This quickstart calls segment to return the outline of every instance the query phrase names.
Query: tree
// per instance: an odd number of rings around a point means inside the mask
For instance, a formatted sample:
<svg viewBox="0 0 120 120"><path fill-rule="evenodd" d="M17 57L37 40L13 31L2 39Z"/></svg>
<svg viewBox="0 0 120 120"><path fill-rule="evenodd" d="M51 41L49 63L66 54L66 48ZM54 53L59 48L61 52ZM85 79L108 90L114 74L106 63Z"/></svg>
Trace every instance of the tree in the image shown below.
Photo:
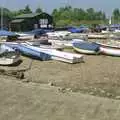
<svg viewBox="0 0 120 120"><path fill-rule="evenodd" d="M113 12L112 16L114 20L115 22L116 20L117 24L120 19L120 12L118 8L115 8L113 11Z"/></svg>
<svg viewBox="0 0 120 120"><path fill-rule="evenodd" d="M42 11L43 10L39 7L38 7L35 12L37 13L41 13Z"/></svg>
<svg viewBox="0 0 120 120"><path fill-rule="evenodd" d="M32 13L32 11L29 6L30 5L26 5L24 11L25 14Z"/></svg>
<svg viewBox="0 0 120 120"><path fill-rule="evenodd" d="M11 20L12 19L12 14L10 10L8 10L7 8L0 8L0 11L1 11L1 9L3 10L3 14L1 14L2 12L0 12L0 15L2 19L0 19L0 23L2 23L2 24L0 24L0 27L8 28L9 25L9 23ZM1 21L1 20L3 20ZM2 26L1 26L2 25Z"/></svg>
<svg viewBox="0 0 120 120"><path fill-rule="evenodd" d="M60 18L60 11L56 9L54 9L52 13L53 18L55 22L59 20Z"/></svg>
<svg viewBox="0 0 120 120"><path fill-rule="evenodd" d="M26 5L24 9L19 9L18 11L14 12L16 15L17 17L17 15L26 14L32 13L32 11L29 6L30 5Z"/></svg>
<svg viewBox="0 0 120 120"><path fill-rule="evenodd" d="M86 10L87 14L87 19L90 20L94 20L95 18L95 12L93 8L90 8Z"/></svg>
<svg viewBox="0 0 120 120"><path fill-rule="evenodd" d="M69 24L71 23L74 24L74 23L79 25L81 21L83 24L84 22L89 23L95 23L93 22L97 21L101 23L101 21L106 21L106 16L104 12L100 11L96 11L92 8L90 8L86 10L85 10L81 8L73 8L70 6L64 6L66 7L61 7L58 9L54 9L52 13L52 15L54 19L54 20L57 24L58 26L58 23L62 25L67 23L69 21L68 25Z"/></svg>

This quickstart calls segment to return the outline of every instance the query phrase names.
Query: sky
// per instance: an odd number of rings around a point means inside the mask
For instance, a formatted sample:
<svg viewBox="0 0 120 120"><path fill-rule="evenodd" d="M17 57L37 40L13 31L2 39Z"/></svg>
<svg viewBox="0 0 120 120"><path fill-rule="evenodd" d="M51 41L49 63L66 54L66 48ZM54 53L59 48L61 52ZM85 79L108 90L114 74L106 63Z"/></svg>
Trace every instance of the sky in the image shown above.
<svg viewBox="0 0 120 120"><path fill-rule="evenodd" d="M0 4L5 7L11 10L17 10L23 8L28 4L33 11L35 11L36 8L41 7L43 10L44 11L48 13L51 13L54 8L58 8L66 5L69 5L73 7L81 8L88 9L86 8L91 8L91 7L95 9L96 10L101 10L105 12L107 16L110 16L114 8L120 8L120 0L0 0Z"/></svg>

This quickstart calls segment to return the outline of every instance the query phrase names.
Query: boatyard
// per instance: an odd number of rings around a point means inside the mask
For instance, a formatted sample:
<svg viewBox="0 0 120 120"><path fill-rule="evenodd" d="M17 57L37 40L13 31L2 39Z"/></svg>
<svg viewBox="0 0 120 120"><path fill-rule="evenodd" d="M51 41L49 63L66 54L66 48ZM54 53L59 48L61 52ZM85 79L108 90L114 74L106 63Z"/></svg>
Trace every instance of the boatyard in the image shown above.
<svg viewBox="0 0 120 120"><path fill-rule="evenodd" d="M31 0L25 4L25 0L22 5L25 8L21 8L22 1L18 4L14 2L14 7L12 4L12 9L16 6L20 6L15 10L8 9L11 4L5 8L5 3L1 3L0 12L0 89L0 120L119 120L120 114L120 73L119 75L120 67L120 11L116 4L111 10L105 6L105 9L96 9L97 4L101 5L98 1L96 6L93 1L89 8L83 6L77 6L71 1L62 3L56 2L51 2L48 7L43 9L46 5L46 3L39 5L38 9L35 5L39 1L32 3ZM52 7L51 13L49 9L52 3L56 8ZM81 4L83 2L78 1L77 4Z"/></svg>

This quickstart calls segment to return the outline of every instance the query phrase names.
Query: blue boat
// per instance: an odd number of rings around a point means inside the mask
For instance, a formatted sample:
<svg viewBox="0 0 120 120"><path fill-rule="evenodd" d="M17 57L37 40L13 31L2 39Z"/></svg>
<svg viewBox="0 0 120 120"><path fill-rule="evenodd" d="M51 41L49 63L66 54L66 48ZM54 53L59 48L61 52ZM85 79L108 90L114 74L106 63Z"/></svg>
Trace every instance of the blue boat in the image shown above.
<svg viewBox="0 0 120 120"><path fill-rule="evenodd" d="M72 45L74 49L75 50L80 53L87 54L98 54L100 51L100 45L95 44L97 43L92 42L82 41L76 40L72 42Z"/></svg>
<svg viewBox="0 0 120 120"><path fill-rule="evenodd" d="M33 49L29 46L31 45L22 44L14 43L16 44L11 43L7 43L5 44L13 48L18 51L23 55L28 56L32 58L38 59L44 61L51 60L51 55L48 54L41 51L42 52Z"/></svg>
<svg viewBox="0 0 120 120"><path fill-rule="evenodd" d="M89 30L88 29L88 28L84 26L81 25L79 28L75 27L69 27L68 30L69 32L74 33L83 33Z"/></svg>
<svg viewBox="0 0 120 120"><path fill-rule="evenodd" d="M19 36L15 33L10 31L3 30L0 30L0 36Z"/></svg>

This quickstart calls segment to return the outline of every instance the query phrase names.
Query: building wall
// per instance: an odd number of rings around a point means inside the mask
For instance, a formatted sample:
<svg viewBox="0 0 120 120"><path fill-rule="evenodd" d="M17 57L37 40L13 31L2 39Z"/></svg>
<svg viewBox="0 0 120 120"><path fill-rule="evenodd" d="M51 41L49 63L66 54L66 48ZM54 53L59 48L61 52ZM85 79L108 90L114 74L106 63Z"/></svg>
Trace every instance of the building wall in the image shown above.
<svg viewBox="0 0 120 120"><path fill-rule="evenodd" d="M53 20L52 16L51 16L47 14L43 13L44 14L41 14L32 18L21 18L25 20L24 21L20 23L11 23L10 27L11 25L11 30L14 31L28 31L39 28L45 28L43 27L49 28L51 24L52 26L53 24Z"/></svg>

